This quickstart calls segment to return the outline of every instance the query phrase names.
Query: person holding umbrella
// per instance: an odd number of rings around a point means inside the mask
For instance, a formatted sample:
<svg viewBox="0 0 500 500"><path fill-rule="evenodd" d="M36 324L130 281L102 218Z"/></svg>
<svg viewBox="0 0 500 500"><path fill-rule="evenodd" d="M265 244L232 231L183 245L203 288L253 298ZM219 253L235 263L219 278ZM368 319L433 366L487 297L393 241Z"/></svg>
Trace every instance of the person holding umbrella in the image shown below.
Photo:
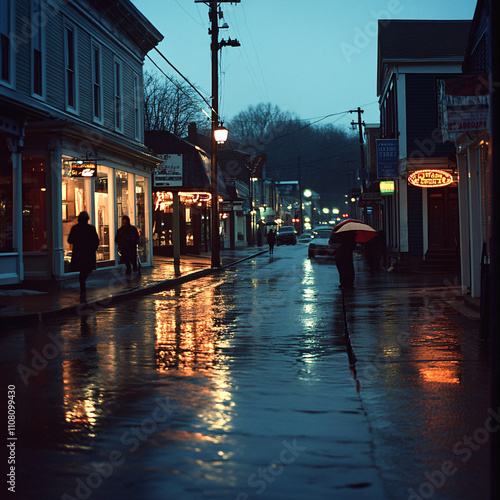
<svg viewBox="0 0 500 500"><path fill-rule="evenodd" d="M354 289L355 273L353 259L353 252L356 247L356 231L349 231L336 233L332 231L329 242L330 246L335 247L335 261L339 274L339 279L340 283L339 287L343 290L350 290Z"/></svg>
<svg viewBox="0 0 500 500"><path fill-rule="evenodd" d="M358 220L352 219L348 219L338 224L332 231L329 241L329 245L335 248L335 261L339 273L340 287L343 290L350 290L354 289L355 273L353 259L353 251L355 250L357 242L364 243L369 241L377 235L376 231L370 226Z"/></svg>

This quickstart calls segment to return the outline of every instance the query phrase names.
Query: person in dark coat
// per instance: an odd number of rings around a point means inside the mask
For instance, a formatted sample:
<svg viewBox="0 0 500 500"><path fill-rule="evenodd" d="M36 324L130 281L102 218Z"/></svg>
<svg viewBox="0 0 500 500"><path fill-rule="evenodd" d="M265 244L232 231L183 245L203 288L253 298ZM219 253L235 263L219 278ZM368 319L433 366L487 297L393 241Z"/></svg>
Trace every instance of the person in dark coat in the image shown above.
<svg viewBox="0 0 500 500"><path fill-rule="evenodd" d="M339 287L345 290L350 290L354 288L355 273L353 259L353 252L356 247L356 231L346 231L342 232L332 233L329 243L332 246L336 248L335 253L335 261L339 273L340 285Z"/></svg>
<svg viewBox="0 0 500 500"><path fill-rule="evenodd" d="M80 297L80 302L86 302L86 281L92 270L96 268L96 252L99 245L99 238L96 231L96 228L88 223L90 217L86 211L82 211L78 216L78 223L71 228L67 241L72 247L72 257L70 267L70 271L79 271Z"/></svg>
<svg viewBox="0 0 500 500"><path fill-rule="evenodd" d="M121 256L120 262L126 264L126 274L131 275L131 269L132 267L135 273L138 269L137 264L137 245L139 241L139 234L137 228L130 223L130 219L126 214L122 218L122 225L118 230L116 234L115 241Z"/></svg>
<svg viewBox="0 0 500 500"><path fill-rule="evenodd" d="M274 247L276 239L276 236L272 228L270 230L267 235L267 242L269 246L269 253L272 254L273 254Z"/></svg>

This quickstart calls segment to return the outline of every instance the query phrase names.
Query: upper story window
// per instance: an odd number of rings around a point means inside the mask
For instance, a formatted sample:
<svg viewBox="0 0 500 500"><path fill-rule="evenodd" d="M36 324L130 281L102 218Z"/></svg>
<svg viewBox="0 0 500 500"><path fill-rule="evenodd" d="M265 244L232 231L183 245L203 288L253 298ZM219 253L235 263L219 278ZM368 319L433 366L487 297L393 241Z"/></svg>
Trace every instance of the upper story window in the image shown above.
<svg viewBox="0 0 500 500"><path fill-rule="evenodd" d="M67 23L64 30L65 70L65 87L66 109L74 112L78 112L78 95L77 60L76 29Z"/></svg>
<svg viewBox="0 0 500 500"><path fill-rule="evenodd" d="M143 138L143 127L144 125L142 119L142 80L139 75L135 75L134 78L134 135L135 139L142 142Z"/></svg>
<svg viewBox="0 0 500 500"><path fill-rule="evenodd" d="M394 79L392 79L383 98L381 109L381 131L384 138L397 138L398 136L397 104L397 96L395 83Z"/></svg>
<svg viewBox="0 0 500 500"><path fill-rule="evenodd" d="M30 28L31 28L30 34L32 50L32 93L43 98L45 89L44 79L45 81L45 73L44 69L45 63L45 26L46 22L45 15L45 5L44 0L32 0L32 15Z"/></svg>
<svg viewBox="0 0 500 500"><path fill-rule="evenodd" d="M14 50L14 46L13 42L14 36L14 0L0 0L0 82L7 85L13 85Z"/></svg>
<svg viewBox="0 0 500 500"><path fill-rule="evenodd" d="M94 43L92 45L92 92L93 114L93 118L95 122L103 123L103 103L102 80L102 60L101 48L98 44Z"/></svg>
<svg viewBox="0 0 500 500"><path fill-rule="evenodd" d="M115 126L115 130L121 132L123 131L123 113L122 90L122 66L120 60L114 60L114 108Z"/></svg>

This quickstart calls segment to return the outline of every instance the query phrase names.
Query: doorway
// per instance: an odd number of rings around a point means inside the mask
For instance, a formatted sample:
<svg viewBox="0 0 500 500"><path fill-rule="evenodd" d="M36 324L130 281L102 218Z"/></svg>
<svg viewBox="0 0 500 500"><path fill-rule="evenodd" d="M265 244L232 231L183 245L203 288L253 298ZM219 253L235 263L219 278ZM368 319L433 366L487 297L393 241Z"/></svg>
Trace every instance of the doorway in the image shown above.
<svg viewBox="0 0 500 500"><path fill-rule="evenodd" d="M457 250L459 243L459 223L458 200L458 188L448 186L441 188L428 188L428 235L429 249L450 249Z"/></svg>

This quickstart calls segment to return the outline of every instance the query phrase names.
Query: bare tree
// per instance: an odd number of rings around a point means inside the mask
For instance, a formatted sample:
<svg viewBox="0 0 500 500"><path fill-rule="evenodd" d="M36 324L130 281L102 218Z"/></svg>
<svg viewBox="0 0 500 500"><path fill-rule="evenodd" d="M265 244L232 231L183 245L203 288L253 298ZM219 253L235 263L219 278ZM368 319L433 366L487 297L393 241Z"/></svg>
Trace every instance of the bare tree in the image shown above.
<svg viewBox="0 0 500 500"><path fill-rule="evenodd" d="M206 128L207 117L201 110L203 104L194 89L184 82L177 81L173 78L169 79L152 72L144 72L144 96L145 130L149 131L156 130L162 130L170 132L179 137L187 135L188 126L189 122L196 122L200 129Z"/></svg>

